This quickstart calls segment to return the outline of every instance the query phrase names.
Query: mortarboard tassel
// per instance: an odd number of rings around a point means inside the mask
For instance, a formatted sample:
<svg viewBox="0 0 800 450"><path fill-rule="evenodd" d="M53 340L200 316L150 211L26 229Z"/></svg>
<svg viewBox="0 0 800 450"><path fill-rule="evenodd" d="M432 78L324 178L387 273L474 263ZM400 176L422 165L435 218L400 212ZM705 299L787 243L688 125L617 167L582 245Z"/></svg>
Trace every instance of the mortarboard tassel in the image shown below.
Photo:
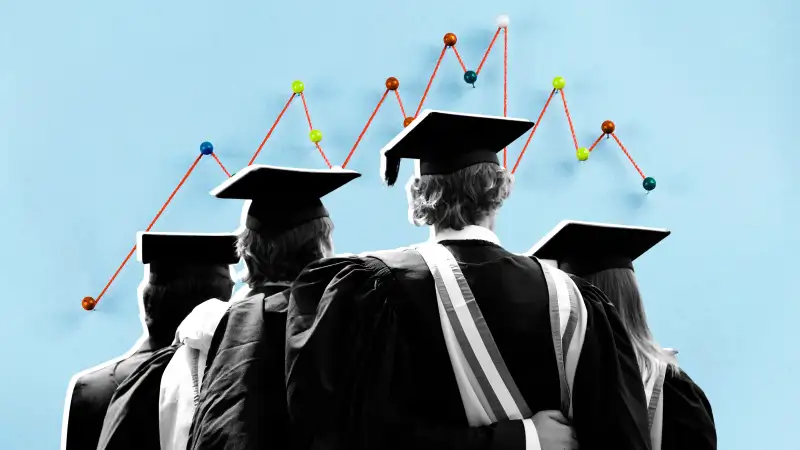
<svg viewBox="0 0 800 450"><path fill-rule="evenodd" d="M384 157L384 165L383 176L384 180L389 187L393 186L397 180L399 174L401 159L393 157Z"/></svg>

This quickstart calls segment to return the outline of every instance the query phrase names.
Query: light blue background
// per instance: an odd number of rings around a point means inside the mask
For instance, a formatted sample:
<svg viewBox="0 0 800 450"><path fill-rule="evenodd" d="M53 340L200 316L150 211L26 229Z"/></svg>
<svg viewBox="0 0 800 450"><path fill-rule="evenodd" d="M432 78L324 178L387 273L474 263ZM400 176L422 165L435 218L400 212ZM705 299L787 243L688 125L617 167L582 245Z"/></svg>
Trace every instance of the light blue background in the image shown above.
<svg viewBox="0 0 800 450"><path fill-rule="evenodd" d="M639 262L637 267L654 331L663 345L679 348L681 362L713 402L721 450L796 449L800 364L796 278L798 246L797 157L798 32L790 29L800 9L793 0L735 1L577 1L433 2L429 0L328 2L90 1L0 0L0 186L3 325L0 329L0 449L49 450L58 446L65 393L71 374L125 352L141 333L135 292L143 271L135 260L127 266L93 314L79 308L82 296L97 294L198 153L199 142L210 139L231 172L244 166L285 102L293 79L303 79L314 125L324 132L323 148L340 165L382 93L385 77L398 76L407 111L414 111L448 31L459 35L458 47L467 64L474 69L494 32L497 14L510 14L509 115L536 119L555 75L565 76L567 97L580 144L590 146L605 118L616 121L618 134L645 172L658 180L658 188L646 197L639 177L612 141L603 142L587 163L577 163L560 100L551 105L517 174L516 192L503 210L498 232L508 248L523 252L562 218L667 227L675 233ZM402 186L412 167L407 163L396 190L379 185L378 149L403 127L396 100L389 97L349 167L365 173L361 180L326 200L337 224L336 249L350 253L423 241L428 232L408 225ZM215 161L205 157L154 230L220 232L238 227L241 204L212 199L207 192L224 178ZM502 46L493 51L474 90L463 82L455 56L447 54L426 107L502 115ZM324 163L310 143L300 101L293 103L257 162L322 168Z"/></svg>

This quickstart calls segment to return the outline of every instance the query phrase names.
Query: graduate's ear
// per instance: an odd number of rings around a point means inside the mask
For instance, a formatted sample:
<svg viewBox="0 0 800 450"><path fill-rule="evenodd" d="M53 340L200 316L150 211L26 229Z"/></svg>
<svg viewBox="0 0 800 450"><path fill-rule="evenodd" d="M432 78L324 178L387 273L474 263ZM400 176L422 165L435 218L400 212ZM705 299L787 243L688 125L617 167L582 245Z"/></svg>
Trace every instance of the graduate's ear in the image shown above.
<svg viewBox="0 0 800 450"><path fill-rule="evenodd" d="M382 162L383 167L382 176L385 182L389 187L393 186L396 182L399 175L401 160L400 158L388 157L384 157Z"/></svg>

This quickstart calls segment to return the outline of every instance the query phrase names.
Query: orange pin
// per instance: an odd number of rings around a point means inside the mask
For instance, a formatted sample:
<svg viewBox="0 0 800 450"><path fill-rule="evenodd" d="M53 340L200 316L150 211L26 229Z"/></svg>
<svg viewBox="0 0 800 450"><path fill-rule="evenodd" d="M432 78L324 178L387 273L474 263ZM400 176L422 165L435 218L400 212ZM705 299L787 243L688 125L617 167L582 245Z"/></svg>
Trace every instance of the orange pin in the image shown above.
<svg viewBox="0 0 800 450"><path fill-rule="evenodd" d="M97 302L93 297L87 296L82 299L81 305L83 309L89 311L94 310L95 306L96 306Z"/></svg>

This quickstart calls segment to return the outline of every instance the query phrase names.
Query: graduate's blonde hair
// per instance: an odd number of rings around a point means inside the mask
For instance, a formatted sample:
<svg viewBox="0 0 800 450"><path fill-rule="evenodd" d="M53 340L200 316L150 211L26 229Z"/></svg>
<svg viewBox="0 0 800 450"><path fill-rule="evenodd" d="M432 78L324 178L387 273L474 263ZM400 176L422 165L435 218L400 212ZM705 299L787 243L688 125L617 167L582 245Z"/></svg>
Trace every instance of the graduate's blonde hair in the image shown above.
<svg viewBox="0 0 800 450"><path fill-rule="evenodd" d="M446 229L460 230L469 225L475 225L498 210L510 195L513 185L513 177L507 170L496 164L490 163L478 163L449 174L416 176L408 185L411 221L417 226L428 225L437 230Z"/></svg>
<svg viewBox="0 0 800 450"><path fill-rule="evenodd" d="M667 364L669 370L677 370L678 364L673 351L663 349L655 340L649 327L641 295L636 277L633 270L625 268L615 268L600 271L583 277L583 278L603 291L616 308L622 321L630 336L645 384L656 375L657 362L663 362Z"/></svg>

